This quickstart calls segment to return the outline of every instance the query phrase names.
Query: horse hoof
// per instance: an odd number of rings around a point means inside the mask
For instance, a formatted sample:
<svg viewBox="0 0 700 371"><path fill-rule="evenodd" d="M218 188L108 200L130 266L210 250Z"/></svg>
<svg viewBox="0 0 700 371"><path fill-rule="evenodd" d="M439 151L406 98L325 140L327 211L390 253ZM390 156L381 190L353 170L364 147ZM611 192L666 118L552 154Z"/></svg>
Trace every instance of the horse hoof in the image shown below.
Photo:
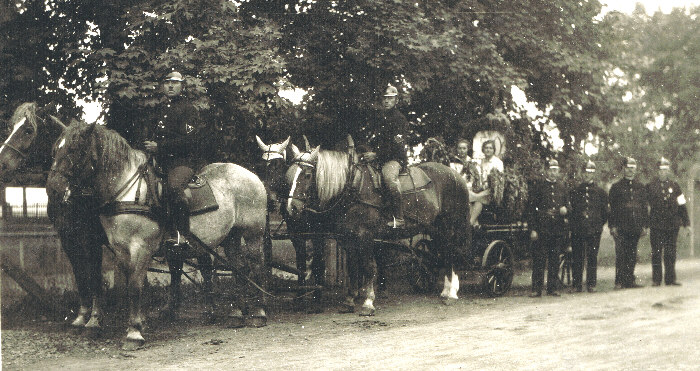
<svg viewBox="0 0 700 371"><path fill-rule="evenodd" d="M248 320L246 324L249 327L259 328L264 327L267 325L267 317L265 316L251 316Z"/></svg>
<svg viewBox="0 0 700 371"><path fill-rule="evenodd" d="M101 327L85 327L85 334L88 338L92 339L96 339L101 337L102 329Z"/></svg>
<svg viewBox="0 0 700 371"><path fill-rule="evenodd" d="M442 298L442 303L447 306L450 306L456 303L457 299L449 297L446 297Z"/></svg>
<svg viewBox="0 0 700 371"><path fill-rule="evenodd" d="M242 316L235 316L231 315L233 316L228 316L226 322L226 327L229 328L241 328L245 326L245 318Z"/></svg>
<svg viewBox="0 0 700 371"><path fill-rule="evenodd" d="M130 339L126 339L122 346L122 350L127 351L134 351L139 349L143 347L145 343L145 340Z"/></svg>
<svg viewBox="0 0 700 371"><path fill-rule="evenodd" d="M375 314L375 309L373 308L362 307L362 308L359 314L361 316L374 316Z"/></svg>
<svg viewBox="0 0 700 371"><path fill-rule="evenodd" d="M344 304L343 303L338 311L340 313L353 313L355 312L355 308L354 305Z"/></svg>

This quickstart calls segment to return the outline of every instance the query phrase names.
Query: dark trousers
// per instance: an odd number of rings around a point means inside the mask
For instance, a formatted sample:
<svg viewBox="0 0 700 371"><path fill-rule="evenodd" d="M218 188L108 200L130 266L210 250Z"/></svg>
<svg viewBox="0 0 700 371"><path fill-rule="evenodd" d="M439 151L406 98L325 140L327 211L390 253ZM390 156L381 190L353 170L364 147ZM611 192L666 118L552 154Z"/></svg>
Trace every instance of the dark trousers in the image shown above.
<svg viewBox="0 0 700 371"><path fill-rule="evenodd" d="M587 287L595 287L597 282L597 259L601 236L601 232L595 232L591 234L576 234L572 233L572 238L571 242L572 248L572 260L573 288L582 288L582 283L584 264L586 268L586 281Z"/></svg>
<svg viewBox="0 0 700 371"><path fill-rule="evenodd" d="M676 282L675 266L676 256L676 244L679 228L670 230L654 229L650 230L651 253L652 267L652 279L655 284L660 284L662 279L662 273L665 269L664 281L667 285ZM662 255L663 257L663 270L662 267Z"/></svg>
<svg viewBox="0 0 700 371"><path fill-rule="evenodd" d="M542 233L538 235L538 239L533 242L533 260L532 283L532 292L541 293L544 282L544 272L546 266L547 272L547 292L550 293L556 291L557 283L557 276L559 268L559 255L565 241L565 236Z"/></svg>
<svg viewBox="0 0 700 371"><path fill-rule="evenodd" d="M181 232L187 234L189 233L189 211L188 200L185 194L185 190L189 182L192 178L195 172L191 167L185 166L176 166L168 171L166 185L166 191L171 211L171 220L170 225ZM174 234L174 230L169 232Z"/></svg>
<svg viewBox="0 0 700 371"><path fill-rule="evenodd" d="M615 284L624 287L632 287L635 283L634 271L636 263L638 242L641 236L641 232L632 232L634 233L620 231L617 238L615 239L616 265Z"/></svg>

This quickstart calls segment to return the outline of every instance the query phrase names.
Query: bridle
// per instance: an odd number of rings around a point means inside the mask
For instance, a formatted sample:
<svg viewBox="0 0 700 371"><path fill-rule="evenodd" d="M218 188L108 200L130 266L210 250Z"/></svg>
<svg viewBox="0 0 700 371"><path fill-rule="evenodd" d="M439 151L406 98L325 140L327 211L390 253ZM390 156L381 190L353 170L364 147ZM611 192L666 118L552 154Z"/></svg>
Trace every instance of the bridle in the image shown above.
<svg viewBox="0 0 700 371"><path fill-rule="evenodd" d="M26 160L28 157L27 153L13 145L10 144L6 141L1 144L0 145L0 151L2 151L2 149L6 147L12 150L18 154L23 159L21 160ZM28 117L25 117L20 120L21 124L17 123L21 126L24 125L24 121L26 121ZM31 141L33 142L36 138L36 137ZM36 132L36 127L34 129ZM35 126L37 125L32 125Z"/></svg>

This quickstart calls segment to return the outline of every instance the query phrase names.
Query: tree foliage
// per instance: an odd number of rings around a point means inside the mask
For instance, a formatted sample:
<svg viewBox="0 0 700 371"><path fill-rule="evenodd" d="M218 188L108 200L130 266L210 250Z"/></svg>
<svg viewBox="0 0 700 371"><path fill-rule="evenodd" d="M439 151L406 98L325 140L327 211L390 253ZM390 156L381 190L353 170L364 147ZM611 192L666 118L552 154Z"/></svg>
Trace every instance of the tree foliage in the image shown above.
<svg viewBox="0 0 700 371"><path fill-rule="evenodd" d="M47 1L45 6L30 0L3 0L12 15L2 17L2 59L13 66L12 79L3 79L2 87L17 94L0 102L3 110L10 110L18 100L60 101L68 114L75 113L74 98L88 98L105 103L107 124L129 137L150 115L161 99L156 83L169 69L179 69L187 78L186 94L221 127L226 144L222 149L226 159L248 164L257 152L253 139L257 133L270 143L292 134L297 142L303 132L328 148L344 138L347 132L361 138L372 111L377 109L379 93L390 83L402 91L401 109L412 122L412 145L434 135L446 138L450 146L461 137L471 137L477 130L494 129L505 131L513 161L533 168L553 150L543 138L544 127L531 124L527 116L508 113L516 109L510 91L517 84L560 129L568 152L574 153L588 132L597 132L614 117L605 91L610 49L603 47L612 34L610 24L595 20L601 8L599 1L529 0L515 2L502 0L334 1L280 0L275 1L175 0ZM285 87L298 87L308 92L301 106L293 106L277 93ZM21 50L29 50L40 57L23 60ZM36 40L24 40L23 35L37 35ZM13 89L24 81L26 88Z"/></svg>

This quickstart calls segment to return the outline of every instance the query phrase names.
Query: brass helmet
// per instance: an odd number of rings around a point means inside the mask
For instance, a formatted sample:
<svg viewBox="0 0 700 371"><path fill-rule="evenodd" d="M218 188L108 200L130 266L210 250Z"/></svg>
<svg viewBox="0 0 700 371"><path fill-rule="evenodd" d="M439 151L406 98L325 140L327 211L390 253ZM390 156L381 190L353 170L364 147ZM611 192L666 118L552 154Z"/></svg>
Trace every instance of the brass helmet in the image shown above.
<svg viewBox="0 0 700 371"><path fill-rule="evenodd" d="M163 81L176 81L183 82L184 80L182 74L177 71L171 71L171 72L167 74Z"/></svg>
<svg viewBox="0 0 700 371"><path fill-rule="evenodd" d="M383 96L386 97L391 97L398 96L398 92L397 88L391 85L389 85L386 89L386 90Z"/></svg>
<svg viewBox="0 0 700 371"><path fill-rule="evenodd" d="M586 171L584 172L595 173L596 171L596 165L593 161L589 160L586 164L584 170Z"/></svg>
<svg viewBox="0 0 700 371"><path fill-rule="evenodd" d="M555 159L550 159L547 163L547 167L550 169L557 168L557 169L559 168L559 164L557 160Z"/></svg>
<svg viewBox="0 0 700 371"><path fill-rule="evenodd" d="M623 163L624 167L629 168L637 168L637 163L635 159L631 157L626 157Z"/></svg>
<svg viewBox="0 0 700 371"><path fill-rule="evenodd" d="M671 164L669 160L663 157L661 157L657 164L659 169L662 170L669 170Z"/></svg>

